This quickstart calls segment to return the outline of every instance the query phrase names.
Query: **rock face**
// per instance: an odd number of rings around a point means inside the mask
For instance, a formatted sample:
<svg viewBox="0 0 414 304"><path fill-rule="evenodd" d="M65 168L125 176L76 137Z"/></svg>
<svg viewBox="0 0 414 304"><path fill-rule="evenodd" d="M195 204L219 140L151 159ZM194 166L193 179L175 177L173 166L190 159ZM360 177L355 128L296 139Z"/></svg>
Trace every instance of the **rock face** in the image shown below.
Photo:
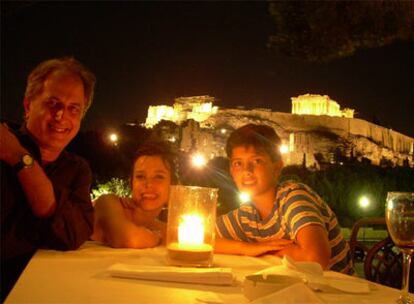
<svg viewBox="0 0 414 304"><path fill-rule="evenodd" d="M370 161L373 165L413 166L414 139L397 132L357 118L352 118L309 115L300 115L268 111L264 109L249 110L233 109L220 109L217 113L200 123L193 121L182 125L180 148L186 152L194 150L202 151L207 157L225 156L225 143L232 130L249 123L264 124L273 127L282 140L282 144L288 145L289 149L287 153L283 155L285 165L297 165L304 164L309 168L319 169L322 164L340 162L347 159L354 158L360 161Z"/></svg>

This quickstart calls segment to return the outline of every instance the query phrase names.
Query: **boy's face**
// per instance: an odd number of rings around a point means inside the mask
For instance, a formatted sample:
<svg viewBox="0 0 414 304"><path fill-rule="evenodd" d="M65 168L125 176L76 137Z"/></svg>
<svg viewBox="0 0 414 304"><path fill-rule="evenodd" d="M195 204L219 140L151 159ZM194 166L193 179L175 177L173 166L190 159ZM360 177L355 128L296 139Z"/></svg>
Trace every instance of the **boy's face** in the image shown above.
<svg viewBox="0 0 414 304"><path fill-rule="evenodd" d="M267 153L252 146L240 146L233 148L233 149L230 161L230 172L239 190L248 193L254 201L254 198L274 191L277 182L279 178L282 167L282 161L273 162L271 158Z"/></svg>

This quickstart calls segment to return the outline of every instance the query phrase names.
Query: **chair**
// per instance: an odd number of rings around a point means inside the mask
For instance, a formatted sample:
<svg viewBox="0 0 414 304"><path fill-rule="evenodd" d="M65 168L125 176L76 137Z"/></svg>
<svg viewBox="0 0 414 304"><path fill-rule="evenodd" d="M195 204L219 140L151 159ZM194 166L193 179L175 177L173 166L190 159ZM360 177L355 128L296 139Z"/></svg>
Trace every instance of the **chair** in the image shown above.
<svg viewBox="0 0 414 304"><path fill-rule="evenodd" d="M391 239L387 236L386 238L375 243L370 246L368 242L359 240L358 237L358 233L362 227L375 227L382 226L386 230L386 225L385 218L381 217L373 217L371 218L362 218L355 223L352 229L349 244L352 258L354 266L362 263L365 278L371 281L397 288L401 285L401 257L396 250L395 246ZM388 276L392 272L393 275Z"/></svg>
<svg viewBox="0 0 414 304"><path fill-rule="evenodd" d="M386 225L385 218L377 217L372 218L362 218L355 223L352 229L349 244L352 258L354 266L358 262L362 262L363 264L364 275L367 280L395 288L401 288L402 280L402 255L392 240L389 235L385 238L377 242L370 246L358 239L359 228L364 227L382 226L386 229ZM410 292L414 292L414 280L411 275L409 288ZM411 269L410 273L414 274L414 260L411 264Z"/></svg>
<svg viewBox="0 0 414 304"><path fill-rule="evenodd" d="M354 266L356 262L363 262L370 248L367 244L358 240L358 233L361 227L383 226L386 227L385 218L381 217L372 217L370 218L363 218L359 220L354 224L352 228L349 242L350 250Z"/></svg>
<svg viewBox="0 0 414 304"><path fill-rule="evenodd" d="M365 278L371 281L380 283L384 285L396 288L401 288L402 274L402 255L389 236L373 245L368 251L364 263L364 268Z"/></svg>

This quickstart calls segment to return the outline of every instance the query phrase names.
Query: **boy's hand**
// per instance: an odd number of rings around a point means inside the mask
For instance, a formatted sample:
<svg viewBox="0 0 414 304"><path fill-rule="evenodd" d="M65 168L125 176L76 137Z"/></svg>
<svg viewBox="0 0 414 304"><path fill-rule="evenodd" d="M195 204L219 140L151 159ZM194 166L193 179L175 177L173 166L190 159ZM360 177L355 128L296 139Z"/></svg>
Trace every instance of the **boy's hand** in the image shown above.
<svg viewBox="0 0 414 304"><path fill-rule="evenodd" d="M273 240L265 242L249 243L243 243L243 251L244 255L251 256L257 256L273 251L278 251L293 243L293 241L292 240L280 239L276 239L278 240Z"/></svg>

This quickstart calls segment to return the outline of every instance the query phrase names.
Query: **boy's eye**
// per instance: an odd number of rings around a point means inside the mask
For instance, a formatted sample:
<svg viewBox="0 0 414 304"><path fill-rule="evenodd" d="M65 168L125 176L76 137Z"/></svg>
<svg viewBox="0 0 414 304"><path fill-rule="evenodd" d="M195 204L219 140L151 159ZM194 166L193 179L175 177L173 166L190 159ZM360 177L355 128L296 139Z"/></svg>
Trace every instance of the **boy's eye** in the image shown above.
<svg viewBox="0 0 414 304"><path fill-rule="evenodd" d="M158 174L157 176L156 174L154 178L158 180L164 180L166 177L164 175Z"/></svg>
<svg viewBox="0 0 414 304"><path fill-rule="evenodd" d="M259 158L257 158L253 160L253 163L257 165L263 164L264 163L263 159Z"/></svg>
<svg viewBox="0 0 414 304"><path fill-rule="evenodd" d="M241 161L233 161L231 165L233 166L231 167L237 168L241 167L242 164Z"/></svg>

